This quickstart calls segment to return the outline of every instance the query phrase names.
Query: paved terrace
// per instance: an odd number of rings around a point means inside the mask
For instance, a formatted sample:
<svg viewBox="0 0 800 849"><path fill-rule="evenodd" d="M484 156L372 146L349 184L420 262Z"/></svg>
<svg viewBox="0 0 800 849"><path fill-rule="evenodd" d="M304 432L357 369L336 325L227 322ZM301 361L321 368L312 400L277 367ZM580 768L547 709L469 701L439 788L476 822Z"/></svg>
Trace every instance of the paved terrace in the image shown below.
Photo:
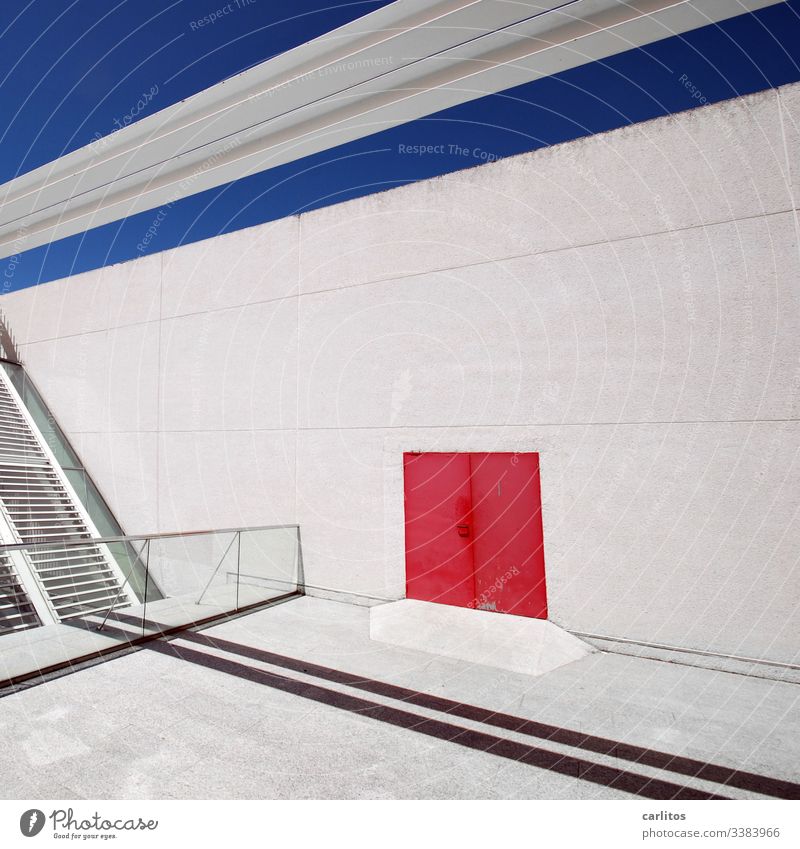
<svg viewBox="0 0 800 849"><path fill-rule="evenodd" d="M800 797L800 685L601 652L537 678L371 642L366 608L305 597L197 632L189 632L0 699L1 769L8 799L155 798L708 798Z"/></svg>

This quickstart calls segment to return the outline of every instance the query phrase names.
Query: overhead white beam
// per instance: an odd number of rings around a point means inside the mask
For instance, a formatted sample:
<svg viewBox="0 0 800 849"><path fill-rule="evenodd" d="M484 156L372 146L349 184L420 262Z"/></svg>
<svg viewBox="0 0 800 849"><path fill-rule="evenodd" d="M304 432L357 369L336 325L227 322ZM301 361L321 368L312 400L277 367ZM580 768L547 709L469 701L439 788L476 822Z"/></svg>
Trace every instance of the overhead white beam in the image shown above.
<svg viewBox="0 0 800 849"><path fill-rule="evenodd" d="M548 2L525 0L400 0L201 92L113 134L0 186L0 256L15 253L120 219L498 91L776 3L783 0L557 0Z"/></svg>

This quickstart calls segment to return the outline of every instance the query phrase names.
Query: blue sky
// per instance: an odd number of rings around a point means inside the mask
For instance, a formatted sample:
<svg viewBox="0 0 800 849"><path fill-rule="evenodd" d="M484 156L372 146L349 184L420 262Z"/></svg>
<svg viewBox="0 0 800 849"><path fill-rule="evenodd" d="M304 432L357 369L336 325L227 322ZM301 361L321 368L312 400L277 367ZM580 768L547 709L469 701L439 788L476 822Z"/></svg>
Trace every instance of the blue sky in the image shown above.
<svg viewBox="0 0 800 849"><path fill-rule="evenodd" d="M142 250L142 239L158 209L23 253L3 262L5 290L12 290L373 192L517 153L800 79L800 0L791 1L633 51L470 103L180 201L168 210L155 237ZM268 58L386 4L381 2L327 4L313 0L231 0L228 11L211 24L197 23L227 3L202 0L4 0L0 8L0 128L0 182L4 182ZM445 153L419 157L401 153L401 145L444 145ZM448 153L452 144L468 152L464 155Z"/></svg>

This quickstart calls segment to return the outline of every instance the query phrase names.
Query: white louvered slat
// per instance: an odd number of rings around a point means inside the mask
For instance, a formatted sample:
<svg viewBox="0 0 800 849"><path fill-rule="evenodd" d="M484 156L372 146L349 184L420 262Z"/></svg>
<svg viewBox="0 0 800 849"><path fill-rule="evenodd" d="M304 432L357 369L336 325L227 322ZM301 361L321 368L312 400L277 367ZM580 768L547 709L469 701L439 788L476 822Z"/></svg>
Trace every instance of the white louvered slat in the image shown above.
<svg viewBox="0 0 800 849"><path fill-rule="evenodd" d="M29 543L31 548L0 554L0 632L59 622L70 618L130 605L136 600L130 593L117 564L106 547L90 542L98 534L40 432L22 404L5 371L0 367L0 533L4 544Z"/></svg>
<svg viewBox="0 0 800 849"><path fill-rule="evenodd" d="M39 626L41 622L14 568L12 561L3 555L0 559L0 634L10 631L16 631Z"/></svg>

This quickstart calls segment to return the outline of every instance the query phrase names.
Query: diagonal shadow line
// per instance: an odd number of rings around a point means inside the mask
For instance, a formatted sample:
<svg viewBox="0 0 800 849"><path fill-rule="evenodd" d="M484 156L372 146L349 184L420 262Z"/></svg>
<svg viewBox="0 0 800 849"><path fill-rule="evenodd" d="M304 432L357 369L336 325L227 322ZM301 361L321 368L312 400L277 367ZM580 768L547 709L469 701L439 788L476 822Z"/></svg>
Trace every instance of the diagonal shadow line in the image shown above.
<svg viewBox="0 0 800 849"><path fill-rule="evenodd" d="M86 618L80 617L76 617L71 619L60 621L61 625L82 630L96 634L118 638L124 643L129 643L140 635L136 632L112 627L107 624L101 629L98 628L99 622ZM139 620L139 625L141 625L141 620Z"/></svg>
<svg viewBox="0 0 800 849"><path fill-rule="evenodd" d="M179 633L180 638L267 663L418 706L534 737L703 780L782 799L800 799L800 784L621 742L531 720L421 692L257 648L187 630ZM113 618L141 625L141 619L114 610ZM146 625L159 629L163 628L159 623L147 620Z"/></svg>
<svg viewBox="0 0 800 849"><path fill-rule="evenodd" d="M196 632L180 633L180 638L238 655L379 695L511 731L691 777L783 799L800 799L800 785L795 783L591 735L463 703L364 677Z"/></svg>
<svg viewBox="0 0 800 849"><path fill-rule="evenodd" d="M472 749L647 798L663 800L716 799L727 798L706 791L680 785L538 748L438 720L424 717L405 711L252 667L230 660L164 641L154 641L146 645L148 649L310 700Z"/></svg>

